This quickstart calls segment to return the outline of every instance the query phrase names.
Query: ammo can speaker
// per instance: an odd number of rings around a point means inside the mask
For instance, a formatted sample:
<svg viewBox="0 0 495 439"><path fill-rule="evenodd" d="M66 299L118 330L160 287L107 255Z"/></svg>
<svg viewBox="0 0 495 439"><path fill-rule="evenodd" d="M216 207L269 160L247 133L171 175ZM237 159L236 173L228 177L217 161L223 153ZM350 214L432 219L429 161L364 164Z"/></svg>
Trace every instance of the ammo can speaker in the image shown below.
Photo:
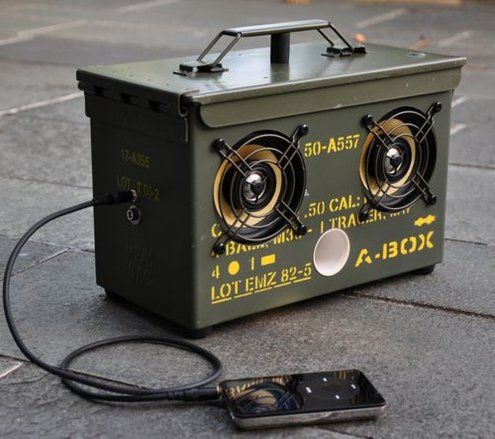
<svg viewBox="0 0 495 439"><path fill-rule="evenodd" d="M138 194L137 202L94 211L97 282L108 292L123 297L190 330L203 330L225 321L379 279L411 271L430 272L442 259L443 247L451 99L466 59L442 56L380 45L354 46L332 24L323 19L229 29L220 32L196 60L171 59L78 69L79 86L85 93L86 111L91 121L94 194L135 189ZM241 38L271 35L271 48L230 51ZM290 46L290 32L317 30L321 41ZM210 53L220 38L229 42L221 54Z"/></svg>

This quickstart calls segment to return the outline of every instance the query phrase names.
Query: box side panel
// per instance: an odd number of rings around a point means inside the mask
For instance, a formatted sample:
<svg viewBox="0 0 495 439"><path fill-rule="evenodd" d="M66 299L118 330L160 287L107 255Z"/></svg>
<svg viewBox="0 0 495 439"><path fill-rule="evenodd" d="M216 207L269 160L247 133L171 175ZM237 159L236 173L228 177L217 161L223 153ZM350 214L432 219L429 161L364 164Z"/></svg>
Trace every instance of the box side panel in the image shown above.
<svg viewBox="0 0 495 439"><path fill-rule="evenodd" d="M95 196L110 191L137 190L139 198L135 205L140 211L139 224L131 224L126 214L129 204L99 208L94 211L95 231L96 273L98 285L147 309L187 327L191 314L191 221L189 197L190 185L191 161L187 144L178 140L185 137L185 124L182 118L147 111L147 115L142 115L143 110L115 101L87 96L87 113L91 120L93 183Z"/></svg>
<svg viewBox="0 0 495 439"><path fill-rule="evenodd" d="M194 220L196 281L194 294L197 302L196 324L202 327L372 281L421 268L441 262L443 255L444 225L450 121L451 91L336 109L248 124L212 129L204 125L197 114L190 119L194 127L193 144L194 152L194 181L193 202L196 213ZM300 209L300 218L309 227L309 234L300 238L287 231L268 243L253 247L230 242L225 255L212 257L211 251L220 230L213 200L213 182L222 159L212 147L214 140L222 138L232 145L251 132L264 129L280 131L289 135L301 124L308 124L311 132L300 141L304 153L307 173L307 192ZM443 110L435 116L434 128L437 142L437 156L435 169L430 184L439 201L430 207L421 199L405 210L392 214L373 212L369 221L359 224L358 213L365 200L359 176L359 162L367 132L361 121L365 115L372 114L377 120L394 109L404 106L414 107L425 112L436 101L442 102ZM333 276L323 276L316 271L313 261L314 248L322 233L333 228L340 228L346 232L350 241L350 254L344 268Z"/></svg>

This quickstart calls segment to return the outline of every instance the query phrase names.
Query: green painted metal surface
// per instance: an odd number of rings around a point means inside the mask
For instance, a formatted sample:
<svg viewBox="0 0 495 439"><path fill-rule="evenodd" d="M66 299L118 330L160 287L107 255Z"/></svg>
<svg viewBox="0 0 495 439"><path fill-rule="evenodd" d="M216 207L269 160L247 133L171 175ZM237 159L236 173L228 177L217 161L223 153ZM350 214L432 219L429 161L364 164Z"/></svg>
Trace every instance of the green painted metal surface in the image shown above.
<svg viewBox="0 0 495 439"><path fill-rule="evenodd" d="M127 220L125 205L94 212L97 281L103 287L187 328L200 329L239 317L435 264L442 261L451 103L453 90L458 83L464 59L412 52L405 49L369 45L369 53L337 58L320 56L325 46L319 43L293 45L290 65L270 65L267 48L230 53L223 62L229 72L183 76L173 74L182 59L161 60L78 70L79 85L86 93L86 112L91 119L94 192L98 193L135 188L141 195L137 204L142 213L140 224L134 225ZM298 215L311 230L306 236L296 238L288 231L260 246L250 247L231 242L225 255L215 256L211 251L220 230L213 199L214 180L222 159L212 146L216 139L223 138L231 145L255 130L275 130L290 135L300 124L307 124L311 132L300 141L307 172L307 191ZM404 106L413 107L425 112L435 102L443 103L443 110L435 116L437 159L430 185L439 200L433 207L418 199L410 208L395 214L373 213L371 220L361 223L356 218L365 198L359 176L359 161L367 132L361 121L365 115L371 114L378 120L393 109ZM313 260L314 247L321 234L333 227L346 231L350 241L350 254L344 268L334 276L323 276L316 271ZM340 138L353 140L348 148L331 148Z"/></svg>
<svg viewBox="0 0 495 439"><path fill-rule="evenodd" d="M379 45L367 45L368 53L338 58L322 56L326 49L325 43L306 43L292 45L290 64L270 64L269 49L263 48L232 52L225 57L223 64L229 70L222 73L200 73L188 76L174 74L183 58L176 58L107 66L98 66L78 70L78 78L84 88L97 84L103 86L122 87L132 93L139 99L145 93L151 97L167 97L173 100L179 99L183 104L194 102L203 105L262 96L268 96L374 80L421 73L457 69L465 63L465 59L460 57L450 57Z"/></svg>

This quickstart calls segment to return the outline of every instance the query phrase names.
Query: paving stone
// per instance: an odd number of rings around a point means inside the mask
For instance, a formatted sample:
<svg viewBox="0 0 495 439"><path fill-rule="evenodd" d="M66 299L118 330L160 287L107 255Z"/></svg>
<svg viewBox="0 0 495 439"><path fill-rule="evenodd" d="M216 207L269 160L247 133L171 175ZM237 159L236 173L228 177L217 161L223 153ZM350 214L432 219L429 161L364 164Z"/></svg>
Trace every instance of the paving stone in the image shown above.
<svg viewBox="0 0 495 439"><path fill-rule="evenodd" d="M495 99L487 99L474 98L454 107L452 114L452 125L463 123L466 127L451 137L451 143L449 161L451 163L463 164L493 167L495 170L495 145L493 142L493 131L495 124Z"/></svg>
<svg viewBox="0 0 495 439"><path fill-rule="evenodd" d="M155 438L191 437L198 438L215 438L236 435L237 431L229 419L226 410L215 405L156 404L122 405L98 404L84 400L66 390L57 379L45 374L32 366L27 366L13 376L0 382L0 413L5 420L10 418L11 422L2 422L0 426L0 435L5 438L17 437L30 438L46 437L55 438L75 437L79 438L106 437L134 438L138 437ZM263 432L243 433L247 436L280 439L287 437L309 438L348 439L355 436L311 427L304 428L278 429Z"/></svg>
<svg viewBox="0 0 495 439"><path fill-rule="evenodd" d="M388 414L378 421L339 426L339 430L372 437L383 437L468 436L489 437L493 432L484 420L495 403L494 399L487 391L486 384L490 389L495 383L491 378L491 351L495 341L492 320L471 319L424 309L358 300L354 303L343 298L328 297L256 317L239 327L232 323L226 330L235 332L221 335L222 341L213 340L212 346L222 346L222 358L226 358L228 375L236 368L236 375L254 375L262 368L263 372L275 373L283 368L288 372L299 370L320 370L355 367L364 370L387 399L389 406ZM471 416L478 417L480 408L485 414L476 421ZM263 351L269 352L265 358L260 358ZM257 358L255 367L252 362L253 357ZM475 402L480 396L484 402Z"/></svg>
<svg viewBox="0 0 495 439"><path fill-rule="evenodd" d="M45 259L54 255L62 251L64 248L33 242L28 242L23 249L19 256L15 266L14 267L14 272L18 272L32 266L36 265ZM0 236L0 273L3 274L9 255L16 244L18 240L2 236Z"/></svg>
<svg viewBox="0 0 495 439"><path fill-rule="evenodd" d="M78 20L87 20L79 26L39 34L29 41L0 46L1 110L75 91L74 66L190 55L199 51L218 29L237 25L329 17L348 35L362 31L369 41L408 47L423 34L432 40L424 50L470 56L456 95L471 99L453 110L453 123L467 123L467 127L452 138L450 161L464 166L449 166L447 238L479 242L489 245L447 241L444 261L430 277L403 276L354 289L358 296L341 293L276 310L217 327L211 336L197 342L223 358L226 378L354 367L364 370L388 400L389 410L385 417L377 421L268 432L269 437L348 437L494 437L495 431L489 420L495 409L492 351L495 347L493 291L495 234L493 218L495 171L476 167L493 165L492 142L495 63L493 19L494 4L469 3L459 8L313 0L310 6L291 6L279 1L253 0L237 2L235 6L222 0L191 0L118 14L119 7L138 4L140 0L43 0L32 0L28 4L10 0L2 2L0 41L26 29ZM0 271L17 236L42 215L91 197L90 190L67 185L90 186L88 123L79 100L0 118L0 181L3 185L4 207L0 214L0 235L0 257ZM72 395L55 379L27 364L0 381L0 416L10 421L0 423L0 437L157 437L223 437L235 432L224 411L212 406L154 404L129 407L94 404ZM173 328L152 315L121 303L107 300L95 284L93 254L70 252L56 257L13 277L14 311L29 344L50 361L58 362L71 350L90 341L125 334L169 335ZM97 352L77 361L76 369L143 385L166 385L204 376L209 370L201 360L180 351L132 344ZM35 236L36 240L60 245L29 244L19 269L33 265L68 245L92 249L92 216L90 210L64 219ZM387 22L359 29L356 23L405 7L409 14ZM7 331L5 322L0 318L0 355L20 356ZM464 30L473 30L471 37L445 47L437 42ZM239 44L239 48L267 45L267 38L253 38ZM293 42L316 39L312 32L294 35ZM13 361L0 358L0 375L3 365Z"/></svg>
<svg viewBox="0 0 495 439"><path fill-rule="evenodd" d="M65 17L54 14L52 9L52 14L38 15L40 14L31 13L18 7L9 7L2 2L2 13L0 16L0 40L16 37L20 31L22 33L30 30L43 28L50 26L58 25L67 21Z"/></svg>
<svg viewBox="0 0 495 439"><path fill-rule="evenodd" d="M63 18L65 22L75 20L85 19L85 20L101 18L102 14L115 14L115 9L138 3L134 0L110 0L103 2L95 0L81 1L57 1L47 0L32 2L20 2L17 0L9 0L8 2L4 1L2 11L6 17L16 22L19 15L26 15L36 17L39 19L54 18L54 17Z"/></svg>
<svg viewBox="0 0 495 439"><path fill-rule="evenodd" d="M493 38L495 34L493 28L493 17L495 9L492 4L480 8L467 5L457 8L433 8L429 5L406 7L406 13L394 19L368 27L362 30L370 41L399 46L409 46L415 43L422 37L428 38L428 45L422 50L453 55L461 55L466 56L471 60L482 60L490 65L495 65ZM473 34L449 43L448 39L467 30ZM396 5L392 10L399 10L401 5Z"/></svg>
<svg viewBox="0 0 495 439"><path fill-rule="evenodd" d="M85 107L83 95L81 93L81 97L75 98L65 102L52 104L39 108L32 109L24 111L18 115L33 117L45 120L61 120L71 122L75 125L84 124L85 121L89 126L89 118L86 117L85 112ZM71 67L73 85L77 84L76 75L76 68ZM13 119L14 115L9 116Z"/></svg>
<svg viewBox="0 0 495 439"><path fill-rule="evenodd" d="M32 225L43 217L57 210L91 199L93 192L89 189L31 181L27 181L12 179L0 178L3 191L3 204L9 208L0 210L0 235L5 235L11 237L18 237L22 234ZM86 210L66 217L46 226L34 236L34 241L57 245L64 247L70 246L85 249L94 249L93 236L93 218L91 209Z"/></svg>
<svg viewBox="0 0 495 439"><path fill-rule="evenodd" d="M197 26L198 30L209 29L217 32L222 29L250 24L263 24L271 21L276 22L320 18L331 18L334 23L343 25L367 18L369 9L364 5L354 2L329 2L325 0L313 0L310 7L303 5L288 5L281 1L270 2L262 0L253 0L236 2L235 8L225 6L225 0L196 0L187 2L181 1L169 5L125 13L113 18L126 22L140 23L144 22L157 25L166 24L187 26L201 22L201 26ZM387 10L387 6L377 5L373 8L378 13ZM187 37L186 33L177 35L177 37Z"/></svg>
<svg viewBox="0 0 495 439"><path fill-rule="evenodd" d="M43 36L39 36L32 40L4 46L0 46L0 59L21 60L35 62L42 62L75 66L84 66L96 64L112 64L171 57L183 55L190 55L190 51L178 50L168 46L156 47L145 47L139 44L128 44L124 45L108 44L100 41L96 42L83 42L75 40L65 40Z"/></svg>
<svg viewBox="0 0 495 439"><path fill-rule="evenodd" d="M191 54L200 50L219 30L217 22L217 27L209 28L205 26L200 29L192 24L190 26L176 21L169 23L159 23L153 24L148 22L132 23L114 20L113 19L89 21L83 25L59 31L50 35L50 37L60 39L64 41L78 41L78 43L101 43L117 45L136 45L147 48L158 48L163 51L165 47L173 46L174 50L180 50Z"/></svg>
<svg viewBox="0 0 495 439"><path fill-rule="evenodd" d="M495 247L461 242L446 241L444 259L443 263L437 265L433 274L425 276L412 274L393 278L360 287L351 291L362 295L442 307L487 315L495 316Z"/></svg>
<svg viewBox="0 0 495 439"><path fill-rule="evenodd" d="M454 239L495 245L495 224L494 220L495 210L495 194L493 189L495 185L495 170L487 169L468 168L456 166L449 166L447 201L446 228L446 237Z"/></svg>
<svg viewBox="0 0 495 439"><path fill-rule="evenodd" d="M84 115L84 100L80 98L70 102L54 105L0 118L0 158L2 165L0 176L10 178L32 179L39 181L88 187L92 186L89 118Z"/></svg>
<svg viewBox="0 0 495 439"><path fill-rule="evenodd" d="M70 67L33 63L20 62L5 60L0 60L0 80L2 84L2 97L0 103L0 111L15 108L24 105L58 97L72 93L77 92L77 84L75 80L75 70Z"/></svg>
<svg viewBox="0 0 495 439"><path fill-rule="evenodd" d="M225 377L230 378L302 371L360 368L367 373L388 401L389 409L386 416L376 421L349 423L330 427L346 433L383 437L417 437L430 433L436 436L487 437L495 434L494 425L485 421L495 407L492 352L495 347L494 319L469 317L454 313L387 303L341 294L316 299L216 327L210 337L197 341L200 345L218 354L225 363ZM50 361L58 361L70 350L84 343L123 334L168 334L167 327L145 313L103 299L101 290L94 286L92 255L85 253L63 254L14 278L14 311L19 317L19 327L28 344ZM88 404L71 396L56 383L46 378L30 378L41 386L25 391L25 396L7 404L8 409L26 413L19 422L19 428L30 429L34 424L45 432L58 430L66 434L65 425L102 434L109 428L126 425L130 435L135 427L146 425L152 435L156 426L147 416L154 416L155 409L147 407L127 409ZM119 379L134 380L141 374L137 382L163 383L163 379L183 378L183 382L207 369L198 363L182 355L175 356L157 347L138 348L130 345L110 352L100 352L85 359L78 367ZM169 432L187 431L194 435L200 429L207 435L230 428L225 415L213 408L177 406L165 409L160 406L158 410ZM1 322L0 349L3 354L18 355ZM51 401L36 415L31 411L43 401ZM124 424L131 412L133 424ZM12 399L2 390L1 398ZM143 355L140 366L136 361Z"/></svg>
<svg viewBox="0 0 495 439"><path fill-rule="evenodd" d="M20 317L20 328L30 345L42 347L47 359L52 362L58 362L73 348L93 341L111 336L131 334L165 334L170 328L161 320L148 313L115 301L107 300L102 289L95 285L94 266L94 255L90 253L71 253L63 254L12 279L12 300L14 313ZM145 347L138 349L133 347L139 354L131 357L128 361L139 361L141 354L151 364L141 365L141 369L157 369L156 377L177 379L183 367L182 361L176 364L168 362L175 356L190 358L190 354L160 349L153 363L149 348ZM19 352L11 340L4 321L0 318L0 354L18 356ZM125 363L118 365L118 354L127 351L117 348L115 352L116 357L111 356L96 366L101 373L116 369L120 372ZM199 375L203 372L200 368L202 361L192 364ZM139 379L139 375L134 374L127 379ZM125 372L133 374L132 370ZM81 366L86 366L82 361Z"/></svg>
<svg viewBox="0 0 495 439"><path fill-rule="evenodd" d="M177 56L189 56L204 48L208 41L221 29L246 24L246 16L249 16L249 24L258 24L270 21L286 21L327 16L332 15L332 19L343 26L350 22L367 19L367 13L362 6L353 8L351 4L335 4L331 6L324 2L314 2L310 8L302 6L292 7L281 2L274 3L259 1L238 3L235 8L225 8L223 0L206 2L198 0L194 2L179 2L152 8L121 13L104 8L96 19L86 18L83 24L39 35L29 41L0 47L0 58L21 60L38 61L75 65L104 64ZM266 39L255 38L241 43L238 47L252 47L267 44ZM304 41L317 38L312 32L294 36L294 41ZM374 10L386 11L386 7L380 6Z"/></svg>
<svg viewBox="0 0 495 439"><path fill-rule="evenodd" d="M460 96L467 96L471 98L495 99L495 68L492 69L485 67L483 63L476 66L469 61L462 71L462 78L458 88L457 88L456 93ZM477 113L476 111L472 117L476 117Z"/></svg>

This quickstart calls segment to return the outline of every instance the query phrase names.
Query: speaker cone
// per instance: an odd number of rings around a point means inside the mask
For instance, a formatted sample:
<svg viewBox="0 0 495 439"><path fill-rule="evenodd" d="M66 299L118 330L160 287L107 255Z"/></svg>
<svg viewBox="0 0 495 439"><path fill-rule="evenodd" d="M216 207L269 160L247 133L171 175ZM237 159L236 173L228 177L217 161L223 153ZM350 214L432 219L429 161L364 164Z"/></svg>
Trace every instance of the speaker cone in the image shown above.
<svg viewBox="0 0 495 439"><path fill-rule="evenodd" d="M364 144L359 165L359 173L362 186L368 202L362 210L362 219L367 219L367 213L370 207L386 212L398 211L410 206L422 196L428 204L434 204L436 197L430 192L429 183L436 163L436 142L433 126L433 115L441 109L441 105L438 103L431 106L426 114L417 109L410 107L402 107L392 111L376 122L371 115L366 116L363 121L369 132Z"/></svg>
<svg viewBox="0 0 495 439"><path fill-rule="evenodd" d="M292 227L297 233L304 234L305 229L298 219L297 214L304 195L306 179L304 161L299 148L299 138L307 132L307 126L301 126L291 138L277 131L261 131L250 134L231 147L222 140L217 141L217 148L224 159L217 172L214 182L213 200L225 238L234 240L241 243L258 244L272 239L288 227ZM225 240L219 242L224 244Z"/></svg>

